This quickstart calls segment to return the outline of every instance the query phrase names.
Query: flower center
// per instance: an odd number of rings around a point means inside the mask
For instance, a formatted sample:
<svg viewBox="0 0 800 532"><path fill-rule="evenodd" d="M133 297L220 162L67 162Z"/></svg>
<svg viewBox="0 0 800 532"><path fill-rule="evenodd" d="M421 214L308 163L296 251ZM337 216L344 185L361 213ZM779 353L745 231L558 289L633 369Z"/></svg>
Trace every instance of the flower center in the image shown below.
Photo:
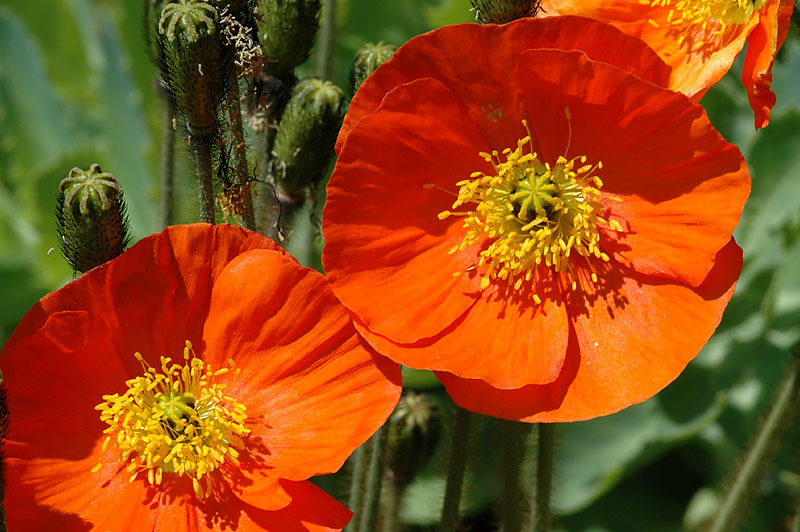
<svg viewBox="0 0 800 532"><path fill-rule="evenodd" d="M651 24L657 27L665 26L677 30L680 34L678 38L678 44L682 44L687 37L692 31L709 32L711 36L718 36L724 33L728 27L743 24L749 20L755 10L761 9L766 0L639 0L640 4L655 7L670 7L666 21L660 22L649 20ZM701 48L706 42L702 39L695 42L694 48Z"/></svg>
<svg viewBox="0 0 800 532"><path fill-rule="evenodd" d="M230 367L213 371L201 360L195 357L191 343L187 341L184 351L185 365L173 363L170 358L161 357L161 372L150 366L139 353L134 354L144 368L144 375L126 381L127 391L123 394L103 395L104 402L95 407L100 413L100 419L109 425L103 432L107 435L102 447L104 452L112 441L119 449L121 462L130 462L127 469L131 474L131 483L142 471L146 471L150 484L161 484L164 472L191 476L195 494L200 498L208 497L212 486L210 473L227 461L238 465L238 454L245 447L242 438L251 432L245 426L246 412L245 406L224 394L225 384L215 383L215 378L234 369L233 360L229 361ZM98 471L103 464L98 464L92 471Z"/></svg>
<svg viewBox="0 0 800 532"><path fill-rule="evenodd" d="M540 160L534 150L527 121L522 122L529 134L518 141L516 150L505 149L502 154L505 158L504 163L497 152L479 154L495 168L493 176L475 171L469 179L458 182L460 189L452 209L472 204L475 208L466 212L442 211L437 217L444 219L452 215L466 216L463 226L467 231L461 243L450 250L451 254L486 239L492 240L488 247L480 252L478 264L470 268L486 266L481 282L481 288L486 289L492 280L503 280L518 291L526 281L532 283L535 303L542 303L536 289L538 265L544 264L559 274L565 274L572 289L577 289L579 278L569 260L577 254L584 258L593 283L597 283L597 276L589 259L593 257L606 262L610 259L599 247L599 224L615 231L623 230L616 221L603 218L600 197L601 179L593 173L603 167L600 162L593 166L586 163L586 156L568 159L560 155L554 165Z"/></svg>

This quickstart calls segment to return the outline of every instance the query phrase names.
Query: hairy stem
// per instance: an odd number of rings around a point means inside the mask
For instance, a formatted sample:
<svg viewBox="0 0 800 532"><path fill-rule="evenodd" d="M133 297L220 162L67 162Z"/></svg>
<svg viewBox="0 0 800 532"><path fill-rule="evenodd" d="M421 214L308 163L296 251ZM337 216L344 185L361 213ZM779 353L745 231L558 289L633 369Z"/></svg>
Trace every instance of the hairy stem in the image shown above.
<svg viewBox="0 0 800 532"><path fill-rule="evenodd" d="M367 483L367 487L363 513L360 526L360 532L374 532L377 528L377 524L380 505L380 499L383 482L385 475L386 453L389 431L388 423L381 427L373 438L373 444Z"/></svg>
<svg viewBox="0 0 800 532"><path fill-rule="evenodd" d="M175 129L173 123L174 114L162 82L157 80L157 89L162 101L162 131L160 165L160 202L159 206L160 222L162 227L173 225L175 221L174 202L174 172L175 150Z"/></svg>
<svg viewBox="0 0 800 532"><path fill-rule="evenodd" d="M442 512L441 522L439 532L452 532L456 530L457 523L467 457L467 452L471 414L467 410L457 407L453 431L453 438L447 476L445 496Z"/></svg>
<svg viewBox="0 0 800 532"><path fill-rule="evenodd" d="M201 212L201 221L208 223L215 224L215 208L213 178L213 134L199 133L192 136L192 145L195 161L196 170L199 181L199 193Z"/></svg>
<svg viewBox="0 0 800 532"><path fill-rule="evenodd" d="M336 16L336 0L323 0L318 46L318 60L316 70L316 75L323 79L330 79L333 68L333 57L335 38Z"/></svg>
<svg viewBox="0 0 800 532"><path fill-rule="evenodd" d="M795 357L789 374L781 386L770 411L733 481L708 532L720 532L734 530L741 510L749 501L759 478L764 472L778 441L781 429L787 425L785 421L792 407L797 401L798 391L800 380L800 354L795 353Z"/></svg>
<svg viewBox="0 0 800 532"><path fill-rule="evenodd" d="M521 502L520 469L522 464L524 452L523 427L520 422L502 420L502 443L503 503L502 507L503 527L503 532L521 532Z"/></svg>
<svg viewBox="0 0 800 532"><path fill-rule="evenodd" d="M256 229L254 210L252 196L249 192L249 172L247 164L246 145L242 120L240 91L238 82L234 82L231 87L229 101L229 113L234 145L233 149L238 185L248 187L248 192L244 197L242 220L243 226L247 229L255 231Z"/></svg>
<svg viewBox="0 0 800 532"><path fill-rule="evenodd" d="M550 528L550 508L554 452L554 425L546 423L538 423L538 432L537 467L532 526L533 532L548 532Z"/></svg>
<svg viewBox="0 0 800 532"><path fill-rule="evenodd" d="M367 466L367 462L369 458L368 446L366 442L355 451L354 461L348 503L348 508L354 513L352 519L344 529L344 532L358 532L360 521L363 510L363 502L364 486L366 478Z"/></svg>

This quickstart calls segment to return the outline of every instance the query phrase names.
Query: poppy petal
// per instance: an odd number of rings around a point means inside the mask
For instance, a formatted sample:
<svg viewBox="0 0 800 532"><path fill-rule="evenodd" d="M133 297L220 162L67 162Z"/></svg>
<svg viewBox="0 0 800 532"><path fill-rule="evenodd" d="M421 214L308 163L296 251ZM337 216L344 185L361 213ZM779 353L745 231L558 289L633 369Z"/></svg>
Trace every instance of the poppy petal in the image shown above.
<svg viewBox="0 0 800 532"><path fill-rule="evenodd" d="M609 251L614 250L639 273L664 276L694 285L702 283L713 264L717 251L725 245L738 222L749 190L749 175L745 161L738 149L724 140L709 122L702 108L680 94L657 87L609 65L592 61L578 51L528 50L520 64L520 81L525 97L525 108L535 110L535 118L529 121L537 147L547 160L585 155L589 165L601 162L603 166L595 172L603 181L602 193L620 198L621 202L605 200L608 217L617 220L625 229L620 235L607 230L606 237L615 240ZM554 127L563 134L550 134ZM596 124L604 124L600 135ZM569 126L564 109L570 112Z"/></svg>
<svg viewBox="0 0 800 532"><path fill-rule="evenodd" d="M695 288L664 282L633 273L621 277L619 291L594 304L589 315L573 307L574 327L561 376L552 384L526 386L517 390L498 390L481 381L464 379L445 372L436 372L455 402L471 411L503 418L531 422L556 422L581 420L609 414L647 399L672 381L705 344L720 320L724 309L733 292L742 264L741 249L732 241L718 253L716 263L703 284Z"/></svg>
<svg viewBox="0 0 800 532"><path fill-rule="evenodd" d="M552 20L523 19L501 26L484 26L469 24L447 26L415 38L415 47L402 47L363 84L351 102L336 144L337 154L355 125L378 108L386 94L396 87L417 79L432 77L440 80L464 101L479 103L469 108L474 120L480 124L498 110L515 107L518 96L511 93L505 83L491 83L486 80L510 80L508 72L514 72L521 52L528 49L539 48L573 49L583 51L595 60L612 64L659 85L666 86L671 70L647 45L609 25L581 17L560 17ZM516 142L517 138L503 137L492 140L503 146ZM627 50L623 56L617 50Z"/></svg>
<svg viewBox="0 0 800 532"><path fill-rule="evenodd" d="M268 250L252 250L233 259L218 278L212 292L211 305L204 335L206 359L214 368L224 367L233 352L241 374L229 373L230 387L226 392L241 402L246 399L250 440L262 450L252 449L263 458L265 467L274 468L282 478L302 480L314 475L336 471L354 449L368 439L390 414L400 395L401 375L397 365L366 348L356 333L348 315L331 291L322 275L297 263L283 254Z"/></svg>
<svg viewBox="0 0 800 532"><path fill-rule="evenodd" d="M755 113L755 124L757 130L768 125L771 110L776 101L776 96L770 89L772 78L771 70L778 50L785 40L790 25L791 15L794 7L792 0L780 0L766 3L759 12L759 22L752 31L745 56L742 73L742 82L747 91L750 104Z"/></svg>
<svg viewBox="0 0 800 532"><path fill-rule="evenodd" d="M473 304L478 294L480 280L474 276L457 275L474 262L478 251L475 246L453 254L448 250L459 245L463 237L462 220L453 217L447 220L438 220L437 213L450 208L457 190L456 183L486 165L474 147L487 145L458 99L440 82L427 78L412 82L387 95L379 111L363 120L352 133L353 141L344 147L328 186L328 197L323 216L323 231L326 243L323 253L323 263L333 290L345 306L357 315L365 314L364 323L370 330L399 342L411 342L434 336L460 316Z"/></svg>
<svg viewBox="0 0 800 532"><path fill-rule="evenodd" d="M546 384L555 381L561 371L567 347L568 322L564 305L558 298L546 297L540 305L531 305L532 296L518 297L513 301L485 294L480 303L473 306L438 336L408 345L399 344L374 333L355 320L356 327L372 346L381 353L409 367L447 371L463 378L483 380L499 389L515 389L528 384Z"/></svg>

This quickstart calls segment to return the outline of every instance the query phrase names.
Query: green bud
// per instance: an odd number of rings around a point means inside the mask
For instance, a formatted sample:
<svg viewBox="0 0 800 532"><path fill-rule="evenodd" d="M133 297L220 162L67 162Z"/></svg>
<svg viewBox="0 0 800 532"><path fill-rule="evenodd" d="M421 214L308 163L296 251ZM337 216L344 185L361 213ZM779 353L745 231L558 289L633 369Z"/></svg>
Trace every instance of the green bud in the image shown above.
<svg viewBox="0 0 800 532"><path fill-rule="evenodd" d="M407 485L425 465L433 453L438 442L440 431L440 422L435 405L428 400L425 395L407 391L400 400L391 418L391 428L388 449L388 466L394 482L401 486Z"/></svg>
<svg viewBox="0 0 800 532"><path fill-rule="evenodd" d="M540 7L540 0L471 0L472 6L471 11L474 11L476 20L484 24L502 24L526 17L534 17L538 14Z"/></svg>
<svg viewBox="0 0 800 532"><path fill-rule="evenodd" d="M314 78L307 78L297 84L280 120L273 148L274 163L273 171L278 183L285 193L294 199L302 198L305 188L320 179L324 173L333 155L333 147L343 119L344 95L342 90L330 82Z"/></svg>
<svg viewBox="0 0 800 532"><path fill-rule="evenodd" d="M124 250L129 240L129 230L125 204L121 189L113 175L103 172L98 164L92 164L88 170L73 168L68 176L61 181L56 213L60 248L67 261L75 271L83 273L120 255Z"/></svg>
<svg viewBox="0 0 800 532"><path fill-rule="evenodd" d="M291 76L295 68L306 61L315 42L319 26L320 0L258 0L259 21L258 25L259 31L258 36L268 60L266 66L267 73L280 78L287 78Z"/></svg>
<svg viewBox="0 0 800 532"><path fill-rule="evenodd" d="M225 96L234 72L234 51L232 46L226 46L218 29L219 17L217 9L209 3L196 0L182 0L164 6L159 22L158 61L162 77L169 90L177 109L185 116L189 126L196 129L209 128L216 124L217 108Z"/></svg>
<svg viewBox="0 0 800 532"><path fill-rule="evenodd" d="M353 68L351 72L351 82L353 90L356 91L368 76L372 74L377 68L391 57L398 48L392 45L387 44L382 41L377 44L368 43L356 52Z"/></svg>
<svg viewBox="0 0 800 532"><path fill-rule="evenodd" d="M159 33L159 23L161 16L161 12L168 0L144 0L144 20L145 34L151 58L157 64L159 55L158 49Z"/></svg>

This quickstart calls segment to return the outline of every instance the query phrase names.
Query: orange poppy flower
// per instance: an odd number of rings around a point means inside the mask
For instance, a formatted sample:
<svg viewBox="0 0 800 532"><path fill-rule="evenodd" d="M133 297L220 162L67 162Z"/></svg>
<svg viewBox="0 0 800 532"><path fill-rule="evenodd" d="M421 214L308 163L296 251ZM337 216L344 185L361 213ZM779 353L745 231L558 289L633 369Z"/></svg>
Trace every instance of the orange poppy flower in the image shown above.
<svg viewBox="0 0 800 532"><path fill-rule="evenodd" d="M775 103L775 95L770 89L772 79L771 70L776 54L787 34L793 7L793 0L542 0L542 14L546 16L561 15L582 15L610 23L628 33L639 37L652 47L674 69L669 87L684 93L698 101L709 87L718 81L730 68L736 57L747 44L742 77L755 118L756 129L769 124L770 112Z"/></svg>
<svg viewBox="0 0 800 532"><path fill-rule="evenodd" d="M741 267L740 249L730 240L750 187L744 158L713 129L700 106L656 84L665 67L641 41L593 20L568 16L557 19L522 20L503 26L462 25L447 27L412 39L363 84L354 100L340 140L339 159L330 181L323 221L323 263L334 292L353 315L356 327L378 351L409 367L437 370L457 403L488 415L531 421L568 421L604 415L648 398L674 379L711 336L731 295Z"/></svg>
<svg viewBox="0 0 800 532"><path fill-rule="evenodd" d="M365 347L321 275L300 266L269 239L236 227L199 224L173 227L145 239L113 261L92 270L35 304L0 351L0 366L6 382L11 420L4 449L8 527L13 530L157 530L318 531L341 530L351 513L306 479L337 470L350 453L383 423L400 397L399 367Z"/></svg>

